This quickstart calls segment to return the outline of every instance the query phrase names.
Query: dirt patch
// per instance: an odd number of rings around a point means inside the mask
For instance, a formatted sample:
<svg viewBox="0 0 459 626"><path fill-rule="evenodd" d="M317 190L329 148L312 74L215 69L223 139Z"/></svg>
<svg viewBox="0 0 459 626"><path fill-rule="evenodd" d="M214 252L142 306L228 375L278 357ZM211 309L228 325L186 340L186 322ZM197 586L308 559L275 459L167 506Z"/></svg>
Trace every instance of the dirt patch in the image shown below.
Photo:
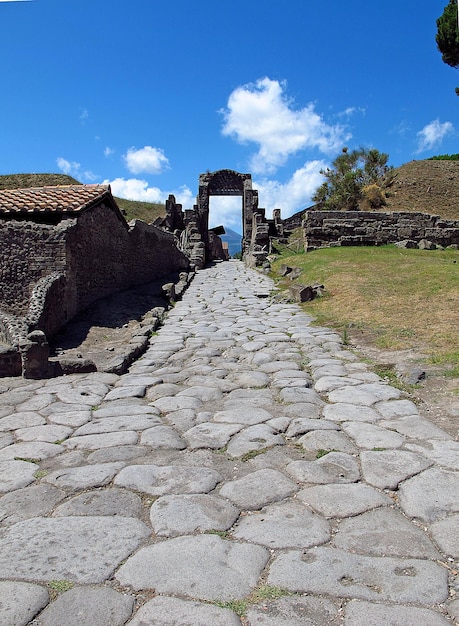
<svg viewBox="0 0 459 626"><path fill-rule="evenodd" d="M427 353L420 348L404 350L386 350L376 347L370 333L351 328L348 338L349 347L355 351L363 359L368 360L370 368L374 368L379 373L385 370L389 373L388 382L393 383L391 369L405 392L409 395L419 408L419 412L433 423L447 432L457 440L459 436L459 382L457 378L450 378L445 375L444 368L427 363ZM415 384L406 383L408 377L424 372L424 377Z"/></svg>

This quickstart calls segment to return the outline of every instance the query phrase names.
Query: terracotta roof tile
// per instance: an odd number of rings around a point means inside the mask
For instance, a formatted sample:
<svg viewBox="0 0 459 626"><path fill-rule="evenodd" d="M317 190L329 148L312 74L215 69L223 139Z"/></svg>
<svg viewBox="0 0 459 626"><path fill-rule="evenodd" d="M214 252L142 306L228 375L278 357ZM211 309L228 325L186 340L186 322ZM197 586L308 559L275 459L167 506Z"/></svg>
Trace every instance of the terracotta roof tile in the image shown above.
<svg viewBox="0 0 459 626"><path fill-rule="evenodd" d="M110 185L70 185L66 186L56 186L0 190L0 216L15 214L50 213L71 213L80 212L99 201L105 195L110 194Z"/></svg>

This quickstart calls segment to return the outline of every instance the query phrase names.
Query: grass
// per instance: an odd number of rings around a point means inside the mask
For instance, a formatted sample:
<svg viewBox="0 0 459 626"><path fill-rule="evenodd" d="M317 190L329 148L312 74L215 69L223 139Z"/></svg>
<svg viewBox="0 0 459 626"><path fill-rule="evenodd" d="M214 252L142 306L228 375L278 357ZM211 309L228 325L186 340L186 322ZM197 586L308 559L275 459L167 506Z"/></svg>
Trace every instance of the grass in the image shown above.
<svg viewBox="0 0 459 626"><path fill-rule="evenodd" d="M444 365L447 371L457 372L459 361L458 329L459 325L459 250L429 251L413 249L399 249L394 246L375 247L346 247L326 248L307 253L291 255L285 248L272 266L275 278L281 264L295 265L304 269L299 281L303 283L319 282L325 284L326 290L324 297L302 305L305 311L315 317L317 323L337 329L346 339L353 328L370 334L375 344L381 348L396 350L415 348L421 349L431 360ZM283 278L279 285L286 289L291 282Z"/></svg>
<svg viewBox="0 0 459 626"><path fill-rule="evenodd" d="M123 199L116 197L115 199L120 209L124 212L126 220L129 221L133 219L138 219L150 223L154 221L158 217L165 217L165 204L157 204Z"/></svg>
<svg viewBox="0 0 459 626"><path fill-rule="evenodd" d="M63 592L67 591L73 587L73 583L69 581L65 580L53 580L48 583L49 587L53 590L59 593L63 593Z"/></svg>
<svg viewBox="0 0 459 626"><path fill-rule="evenodd" d="M284 596L290 596L294 594L279 587L267 585L262 585L256 589L247 597L241 600L219 601L212 602L218 607L230 609L240 616L244 616L248 609L249 605L257 604L263 602L263 601L274 600Z"/></svg>

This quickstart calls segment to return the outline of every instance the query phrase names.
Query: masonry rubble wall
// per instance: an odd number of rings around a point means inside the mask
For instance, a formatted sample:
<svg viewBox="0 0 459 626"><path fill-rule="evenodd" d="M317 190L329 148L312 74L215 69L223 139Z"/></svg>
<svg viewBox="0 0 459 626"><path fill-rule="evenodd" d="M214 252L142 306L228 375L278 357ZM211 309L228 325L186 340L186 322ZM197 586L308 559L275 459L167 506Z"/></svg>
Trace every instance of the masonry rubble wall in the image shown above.
<svg viewBox="0 0 459 626"><path fill-rule="evenodd" d="M425 239L443 247L459 244L459 220L446 220L438 216L421 213L397 212L333 211L307 211L303 223L303 228L306 251L328 246L381 245L400 241L408 239L418 241Z"/></svg>

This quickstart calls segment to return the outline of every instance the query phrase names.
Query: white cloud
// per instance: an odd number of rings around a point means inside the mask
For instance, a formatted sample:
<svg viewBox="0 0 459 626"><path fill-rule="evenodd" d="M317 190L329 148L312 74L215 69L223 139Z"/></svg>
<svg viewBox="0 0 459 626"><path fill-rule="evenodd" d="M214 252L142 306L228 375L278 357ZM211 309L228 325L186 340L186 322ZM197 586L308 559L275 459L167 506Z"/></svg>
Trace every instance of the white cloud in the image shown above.
<svg viewBox="0 0 459 626"><path fill-rule="evenodd" d="M131 173L136 174L144 173L157 174L161 173L162 170L167 167L169 162L163 151L161 149L150 146L146 146L138 150L134 147L130 148L124 156L124 158L127 168Z"/></svg>
<svg viewBox="0 0 459 626"><path fill-rule="evenodd" d="M103 184L110 184L112 193L115 196L126 199L156 203L164 203L170 194L174 195L177 203L182 204L183 208L187 209L192 207L194 202L194 196L191 191L187 186L183 186L174 191L164 191L156 187L150 187L146 180L134 178L127 179L121 178L117 178L111 181L107 179L103 181Z"/></svg>
<svg viewBox="0 0 459 626"><path fill-rule="evenodd" d="M307 148L315 148L326 154L336 151L351 137L341 125L328 125L319 114L315 112L313 103L309 103L306 107L297 110L293 108L292 103L285 95L285 84L265 77L251 84L238 87L230 94L227 105L227 109L222 111L224 117L223 134L234 138L240 143L252 142L258 144L259 150L252 158L250 169L256 173L271 173L286 162L290 155Z"/></svg>
<svg viewBox="0 0 459 626"><path fill-rule="evenodd" d="M417 153L433 149L439 146L446 135L454 131L453 123L449 122L440 123L439 119L436 119L425 126L422 130L417 133L418 141L418 148L416 152Z"/></svg>
<svg viewBox="0 0 459 626"><path fill-rule="evenodd" d="M211 228L220 225L222 225L242 234L242 197L238 196L211 196L209 202L210 206L209 217L209 227Z"/></svg>
<svg viewBox="0 0 459 626"><path fill-rule="evenodd" d="M113 154L114 154L114 150L107 146L104 150L104 156L108 158L109 157Z"/></svg>
<svg viewBox="0 0 459 626"><path fill-rule="evenodd" d="M62 157L56 158L56 162L60 170L65 174L74 177L80 181L87 182L94 182L99 177L90 170L81 171L81 164L77 162L72 162Z"/></svg>
<svg viewBox="0 0 459 626"><path fill-rule="evenodd" d="M80 112L79 117L80 120L83 124L89 117L89 113L87 109L85 108L80 108Z"/></svg>

